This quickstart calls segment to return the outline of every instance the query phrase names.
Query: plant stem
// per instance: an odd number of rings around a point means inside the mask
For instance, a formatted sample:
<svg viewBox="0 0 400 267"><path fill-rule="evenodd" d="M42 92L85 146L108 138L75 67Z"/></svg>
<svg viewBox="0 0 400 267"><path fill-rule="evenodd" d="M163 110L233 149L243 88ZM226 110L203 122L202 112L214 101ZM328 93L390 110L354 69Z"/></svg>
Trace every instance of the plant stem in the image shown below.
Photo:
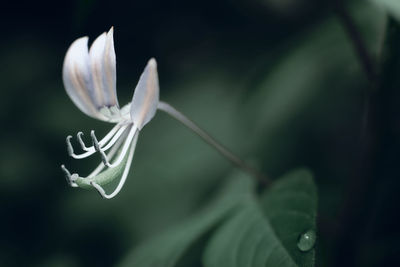
<svg viewBox="0 0 400 267"><path fill-rule="evenodd" d="M367 78L371 84L376 84L377 76L375 63L370 56L367 49L364 41L358 29L357 28L353 19L350 15L344 4L342 0L334 0L335 10L344 28L348 35L351 40L352 44L361 64L365 74Z"/></svg>
<svg viewBox="0 0 400 267"><path fill-rule="evenodd" d="M362 260L361 254L365 249L365 245L372 241L372 224L377 225L378 207L383 207L383 202L377 205L379 192L383 192L382 183L398 171L397 157L398 145L396 146L395 126L397 121L396 112L396 102L400 81L396 72L399 68L400 63L398 49L400 41L400 28L396 22L390 19L387 26L383 52L378 62L382 64L378 69L373 63L367 52L365 45L362 41L359 33L344 6L337 6L338 13L351 39L369 80L369 90L365 90L365 102L362 120L362 132L355 161L353 165L353 172L343 191L345 192L338 217L335 223L338 227L335 231L334 266L358 266ZM342 1L336 0L340 5Z"/></svg>
<svg viewBox="0 0 400 267"><path fill-rule="evenodd" d="M213 138L205 131L192 121L183 114L167 103L160 101L158 105L158 109L166 113L183 124L185 126L191 130L204 140L207 143L216 149L219 153L230 161L235 165L245 171L258 180L261 185L265 186L269 185L271 181L264 175L250 166L243 160L237 156L227 148L218 142Z"/></svg>

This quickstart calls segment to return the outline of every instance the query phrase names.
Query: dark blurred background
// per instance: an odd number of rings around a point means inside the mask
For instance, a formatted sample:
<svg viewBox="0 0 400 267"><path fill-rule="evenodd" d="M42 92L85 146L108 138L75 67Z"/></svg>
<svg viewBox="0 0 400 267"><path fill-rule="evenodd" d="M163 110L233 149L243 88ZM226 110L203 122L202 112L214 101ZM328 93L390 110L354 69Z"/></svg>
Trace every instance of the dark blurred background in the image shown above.
<svg viewBox="0 0 400 267"><path fill-rule="evenodd" d="M86 161L73 161L67 155L65 137L83 130L87 137L92 128L104 135L111 125L93 120L79 111L65 93L61 77L63 58L69 46L76 38L87 35L92 40L112 26L117 57L118 97L121 105L130 101L139 76L150 56L158 59L161 97L178 108L238 154L256 164L271 177L277 177L294 168L306 166L314 173L319 192L317 266L398 266L400 249L398 225L399 180L399 94L389 81L400 72L400 68L391 68L390 76L378 79L369 77L343 13L349 15L373 64L376 74L381 70L383 45L388 22L384 12L364 1L273 0L179 1L115 1L75 0L71 1L32 1L2 2L0 18L2 30L0 40L1 122L0 157L0 266L111 266L117 263L140 242L183 220L204 204L233 167L194 135L164 114L158 114L140 136L130 175L120 195L110 201L102 200L95 192L68 188L60 168L61 163L85 176L100 160L95 157Z"/></svg>

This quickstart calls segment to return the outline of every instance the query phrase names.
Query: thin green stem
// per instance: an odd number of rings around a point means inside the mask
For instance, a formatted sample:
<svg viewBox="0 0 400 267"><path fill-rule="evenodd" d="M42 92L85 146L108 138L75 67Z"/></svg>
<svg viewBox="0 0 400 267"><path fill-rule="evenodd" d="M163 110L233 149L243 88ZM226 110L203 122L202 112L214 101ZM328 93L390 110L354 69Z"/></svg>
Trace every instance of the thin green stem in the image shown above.
<svg viewBox="0 0 400 267"><path fill-rule="evenodd" d="M167 103L160 101L158 105L158 109L166 113L183 124L185 126L191 130L204 140L207 143L216 149L219 153L230 161L235 165L245 171L258 180L261 184L265 186L270 184L270 180L264 175L255 169L248 165L245 161L241 159L232 152L227 148L218 142L205 131L192 121L183 114Z"/></svg>
<svg viewBox="0 0 400 267"><path fill-rule="evenodd" d="M368 50L364 40L363 39L361 34L358 29L354 20L349 13L344 4L342 0L334 0L335 8L337 14L347 34L350 39L355 51L358 58L365 74L370 83L374 86L377 81L377 76L375 63L374 61L368 52Z"/></svg>

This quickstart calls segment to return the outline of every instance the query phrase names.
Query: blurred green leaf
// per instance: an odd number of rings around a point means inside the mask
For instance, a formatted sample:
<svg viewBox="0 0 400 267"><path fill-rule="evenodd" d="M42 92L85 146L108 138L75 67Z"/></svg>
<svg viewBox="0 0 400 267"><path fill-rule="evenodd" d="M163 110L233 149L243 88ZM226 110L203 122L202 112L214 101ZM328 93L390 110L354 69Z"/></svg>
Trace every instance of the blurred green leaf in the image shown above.
<svg viewBox="0 0 400 267"><path fill-rule="evenodd" d="M216 232L206 250L204 257L204 265L208 267L220 266L314 266L314 249L315 237L305 248L303 243L298 247L299 238L306 232L315 233L316 223L315 225L317 197L315 185L309 172L302 170L297 170L280 179L266 192L262 195L259 202L254 198L249 198L242 204L242 208L225 224Z"/></svg>
<svg viewBox="0 0 400 267"><path fill-rule="evenodd" d="M253 188L252 180L243 174L238 174L230 178L227 184L220 193L218 197L207 207L201 212L191 217L186 221L152 239L135 249L119 266L146 266L150 267L155 266L174 266L188 249L192 245L210 230L241 202L247 196L249 196Z"/></svg>
<svg viewBox="0 0 400 267"><path fill-rule="evenodd" d="M400 1L396 0L373 0L371 1L380 6L385 10L391 15L396 18L400 21Z"/></svg>
<svg viewBox="0 0 400 267"><path fill-rule="evenodd" d="M247 131L246 140L253 140L252 148L262 160L264 170L274 175L282 173L291 168L304 165L309 166L308 157L318 158L322 155L332 158L332 154L321 153L325 149L314 141L319 140L328 146L325 138L334 132L348 132L343 134L348 136L354 132L349 126L353 125L358 127L359 114L362 109L360 102L364 90L367 85L367 81L355 53L352 43L339 19L333 14L322 21L305 29L280 43L280 46L265 52L264 56L254 60L255 65L248 78L248 83L243 92L247 97L245 103L240 111L240 115ZM379 53L386 19L385 13L368 3L349 5L349 11L361 33L368 51L373 57ZM335 161L335 170L344 170L336 165L342 161ZM345 176L339 174L338 176L347 180ZM333 162L331 158L327 161Z"/></svg>
<svg viewBox="0 0 400 267"><path fill-rule="evenodd" d="M298 170L290 173L281 178L271 189L262 196L260 201L264 212L272 226L276 234L284 246L291 256L299 266L311 266L314 258L315 251L311 250L307 253L301 252L298 248L298 241L300 233L305 233L308 231L316 231L317 195L317 190L310 172L306 170Z"/></svg>
<svg viewBox="0 0 400 267"><path fill-rule="evenodd" d="M251 133L271 143L276 143L272 135L298 118L300 113L308 112L315 115L315 104L326 103L327 95L333 95L329 98L334 97L344 102L343 98L349 96L348 87L354 84L354 80L366 81L362 73L360 63L355 55L352 44L339 20L332 15L316 27L312 27L303 33L290 40L278 49L279 55L275 60L275 64L269 64L269 68L261 68L267 61L264 57L259 60L260 68L264 74L258 73L260 81L255 87L255 92L249 98L245 111L251 111L252 115L246 113L246 117L251 117L249 127L256 127ZM377 11L372 5L368 4L356 5L351 9L351 14L363 34L368 49L371 54L378 53L382 39L385 21L384 13Z"/></svg>
<svg viewBox="0 0 400 267"><path fill-rule="evenodd" d="M146 242L134 250L119 266L176 266L185 255L201 238L205 237L224 218L228 215L232 215L216 232L207 243L204 254L204 266L211 266L271 266L314 266L314 249L316 227L315 223L317 199L316 189L310 173L303 170L298 170L288 174L279 180L258 199L252 194L253 184L245 175L237 175L232 178L219 195L206 209L166 232ZM300 239L306 233L312 233L311 239L303 238L302 243L298 243Z"/></svg>

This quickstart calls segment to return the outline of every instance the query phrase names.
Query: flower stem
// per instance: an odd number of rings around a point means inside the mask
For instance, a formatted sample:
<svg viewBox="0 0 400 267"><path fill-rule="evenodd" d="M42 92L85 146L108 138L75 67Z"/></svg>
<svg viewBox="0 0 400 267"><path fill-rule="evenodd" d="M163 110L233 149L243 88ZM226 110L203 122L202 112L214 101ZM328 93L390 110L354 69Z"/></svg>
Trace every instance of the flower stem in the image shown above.
<svg viewBox="0 0 400 267"><path fill-rule="evenodd" d="M241 159L232 152L227 148L218 142L213 138L205 131L192 121L183 114L167 103L160 101L158 105L158 109L166 113L183 124L195 133L200 137L207 143L216 149L219 153L230 161L235 165L243 170L258 180L261 185L265 186L269 185L271 181L264 175L257 170L248 165L245 161Z"/></svg>

